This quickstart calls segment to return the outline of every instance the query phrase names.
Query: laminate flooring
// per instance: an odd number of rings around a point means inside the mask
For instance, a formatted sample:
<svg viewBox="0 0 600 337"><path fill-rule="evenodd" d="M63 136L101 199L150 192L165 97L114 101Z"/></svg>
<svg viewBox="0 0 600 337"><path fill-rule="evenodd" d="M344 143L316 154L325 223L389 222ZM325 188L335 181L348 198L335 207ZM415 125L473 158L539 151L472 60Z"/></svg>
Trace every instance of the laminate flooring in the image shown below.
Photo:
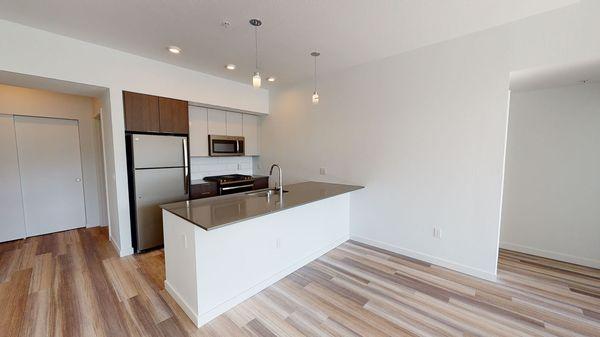
<svg viewBox="0 0 600 337"><path fill-rule="evenodd" d="M164 289L164 256L161 250L120 258L108 240L106 227L74 230L0 244L0 336L267 336L600 336L600 270L580 266L504 250L500 252L498 280L494 282L482 280L427 263L351 241L345 243L198 329L193 324Z"/></svg>

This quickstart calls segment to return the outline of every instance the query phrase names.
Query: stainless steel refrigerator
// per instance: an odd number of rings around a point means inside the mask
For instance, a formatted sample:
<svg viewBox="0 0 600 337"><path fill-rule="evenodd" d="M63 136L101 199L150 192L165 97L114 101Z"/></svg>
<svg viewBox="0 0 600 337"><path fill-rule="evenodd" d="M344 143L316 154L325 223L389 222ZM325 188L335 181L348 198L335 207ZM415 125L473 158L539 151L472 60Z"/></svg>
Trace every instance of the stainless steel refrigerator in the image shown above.
<svg viewBox="0 0 600 337"><path fill-rule="evenodd" d="M189 173L187 137L163 135L130 134L126 136L128 168L130 207L133 243L135 251L139 252L163 245L162 213L158 205L188 199L189 185Z"/></svg>

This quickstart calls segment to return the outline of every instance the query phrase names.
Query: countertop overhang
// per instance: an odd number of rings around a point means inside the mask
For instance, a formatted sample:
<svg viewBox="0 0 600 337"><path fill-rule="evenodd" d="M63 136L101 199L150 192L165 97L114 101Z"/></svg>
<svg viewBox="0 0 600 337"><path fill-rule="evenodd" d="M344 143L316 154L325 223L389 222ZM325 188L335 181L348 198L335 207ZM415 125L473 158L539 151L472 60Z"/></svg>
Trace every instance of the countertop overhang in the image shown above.
<svg viewBox="0 0 600 337"><path fill-rule="evenodd" d="M278 192L269 198L264 196L248 195L258 191L185 201L161 205L160 207L208 231L246 220L281 211L364 188L363 186L328 183L311 181L283 186L285 190L289 192L283 194L283 203Z"/></svg>

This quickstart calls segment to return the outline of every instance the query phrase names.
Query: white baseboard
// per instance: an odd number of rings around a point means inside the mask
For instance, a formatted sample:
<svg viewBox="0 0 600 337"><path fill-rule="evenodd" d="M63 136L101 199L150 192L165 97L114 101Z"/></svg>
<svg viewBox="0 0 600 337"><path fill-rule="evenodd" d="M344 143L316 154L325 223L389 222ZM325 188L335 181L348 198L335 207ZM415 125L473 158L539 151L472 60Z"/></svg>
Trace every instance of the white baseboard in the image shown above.
<svg viewBox="0 0 600 337"><path fill-rule="evenodd" d="M120 257L128 256L134 254L134 252L133 247L126 247L128 248L121 249L119 253Z"/></svg>
<svg viewBox="0 0 600 337"><path fill-rule="evenodd" d="M538 256L547 258L566 262L576 264L593 268L600 269L600 260L583 257L575 256L567 254L551 251L535 248L530 247L512 243L505 242L501 242L500 245L501 248L505 249Z"/></svg>
<svg viewBox="0 0 600 337"><path fill-rule="evenodd" d="M129 247L122 249L121 248L117 242L118 241L114 240L111 236L109 236L109 240L112 244L119 256L122 257L130 255L134 254L133 247Z"/></svg>
<svg viewBox="0 0 600 337"><path fill-rule="evenodd" d="M333 241L324 247L313 252L273 275L260 282L205 312L198 315L192 310L188 313L185 308L187 305L183 299L178 299L177 295L173 296L175 300L195 323L200 327L237 305L297 270L326 253L345 242L350 238L346 235ZM171 291L176 294L176 290L170 287ZM168 282L165 281L165 288Z"/></svg>
<svg viewBox="0 0 600 337"><path fill-rule="evenodd" d="M118 254L120 255L120 251L121 251L119 244L111 237L113 236L109 236L109 240L115 249Z"/></svg>
<svg viewBox="0 0 600 337"><path fill-rule="evenodd" d="M491 281L496 281L496 272L492 273L476 268L471 267L429 255L421 253L401 247L359 236L351 235L351 239L362 243L370 245L393 252L430 263L472 276Z"/></svg>
<svg viewBox="0 0 600 337"><path fill-rule="evenodd" d="M86 228L102 227L107 227L107 224L86 224Z"/></svg>
<svg viewBox="0 0 600 337"><path fill-rule="evenodd" d="M164 282L165 289L188 316L192 320L195 325L199 327L201 326L199 322L197 313L183 298L171 285L166 279Z"/></svg>

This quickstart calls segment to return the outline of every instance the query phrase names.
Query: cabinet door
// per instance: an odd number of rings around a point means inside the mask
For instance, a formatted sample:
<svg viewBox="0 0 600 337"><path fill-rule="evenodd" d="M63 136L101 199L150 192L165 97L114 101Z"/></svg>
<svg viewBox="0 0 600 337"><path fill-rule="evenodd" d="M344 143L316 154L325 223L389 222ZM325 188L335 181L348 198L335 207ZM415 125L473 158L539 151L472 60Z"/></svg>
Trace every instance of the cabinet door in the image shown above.
<svg viewBox="0 0 600 337"><path fill-rule="evenodd" d="M159 97L160 132L167 133L184 134L188 134L188 102L169 98Z"/></svg>
<svg viewBox="0 0 600 337"><path fill-rule="evenodd" d="M160 132L159 104L158 103L158 97L154 96L124 91L123 94L125 121L125 127L126 131L151 132Z"/></svg>
<svg viewBox="0 0 600 337"><path fill-rule="evenodd" d="M197 156L209 156L208 141L208 112L206 108L193 106L189 106L189 128L190 150L190 156L194 157Z"/></svg>
<svg viewBox="0 0 600 337"><path fill-rule="evenodd" d="M246 114L243 114L243 135L245 138L245 155L250 156L255 156L259 155L259 149L258 126L258 116Z"/></svg>
<svg viewBox="0 0 600 337"><path fill-rule="evenodd" d="M242 136L243 134L242 118L242 114L240 113L233 112L227 111L227 135L230 136Z"/></svg>
<svg viewBox="0 0 600 337"><path fill-rule="evenodd" d="M210 135L227 135L227 112L222 110L208 109L208 131Z"/></svg>
<svg viewBox="0 0 600 337"><path fill-rule="evenodd" d="M218 188L216 183L210 182L208 183L204 183L191 185L190 192L190 199L195 199L211 197L216 196L219 194Z"/></svg>

